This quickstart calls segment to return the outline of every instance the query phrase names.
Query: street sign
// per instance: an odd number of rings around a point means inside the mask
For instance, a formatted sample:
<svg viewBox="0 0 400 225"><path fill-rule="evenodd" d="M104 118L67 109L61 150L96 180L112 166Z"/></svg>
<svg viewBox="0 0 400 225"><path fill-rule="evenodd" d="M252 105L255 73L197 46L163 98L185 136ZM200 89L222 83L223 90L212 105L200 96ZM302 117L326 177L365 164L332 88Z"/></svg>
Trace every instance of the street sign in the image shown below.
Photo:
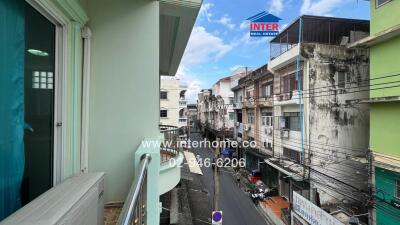
<svg viewBox="0 0 400 225"><path fill-rule="evenodd" d="M213 211L212 214L212 225L222 225L222 211Z"/></svg>

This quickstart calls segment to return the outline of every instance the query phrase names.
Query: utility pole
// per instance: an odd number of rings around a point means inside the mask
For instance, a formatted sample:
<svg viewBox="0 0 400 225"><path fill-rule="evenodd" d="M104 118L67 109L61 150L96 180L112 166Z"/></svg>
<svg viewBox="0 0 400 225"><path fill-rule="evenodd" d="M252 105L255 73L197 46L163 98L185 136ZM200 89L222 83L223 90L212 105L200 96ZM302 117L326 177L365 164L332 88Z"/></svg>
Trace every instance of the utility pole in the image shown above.
<svg viewBox="0 0 400 225"><path fill-rule="evenodd" d="M219 168L217 164L215 165L214 166L214 192L213 205L214 211L219 211L219 201L220 185L219 172ZM214 154L215 158L215 162L216 164L219 157L219 148L221 147L217 147L215 150ZM219 138L215 139L217 140L219 144Z"/></svg>
<svg viewBox="0 0 400 225"><path fill-rule="evenodd" d="M190 118L189 109L187 109L187 129L188 127L187 134L188 132L187 136L188 134L188 138L190 141Z"/></svg>

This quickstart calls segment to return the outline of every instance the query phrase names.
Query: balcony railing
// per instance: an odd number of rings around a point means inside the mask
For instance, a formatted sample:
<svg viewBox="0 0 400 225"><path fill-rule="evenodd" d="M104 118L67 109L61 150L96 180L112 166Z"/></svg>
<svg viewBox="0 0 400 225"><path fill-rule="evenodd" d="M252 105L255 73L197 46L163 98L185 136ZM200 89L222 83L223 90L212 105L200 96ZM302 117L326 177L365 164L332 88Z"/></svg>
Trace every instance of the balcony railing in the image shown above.
<svg viewBox="0 0 400 225"><path fill-rule="evenodd" d="M147 202L147 171L148 165L151 160L150 154L143 154L142 157L139 168L139 172L134 181L131 187L118 220L118 225L144 224L147 224L146 206Z"/></svg>
<svg viewBox="0 0 400 225"><path fill-rule="evenodd" d="M161 155L160 156L161 159L161 163L165 163L169 161L172 158L176 157L180 153L179 146L179 142L182 141L180 137L184 132L183 129L177 128L179 127L164 125L160 125L160 131L164 136L164 141L165 142L161 143L160 150Z"/></svg>
<svg viewBox="0 0 400 225"><path fill-rule="evenodd" d="M257 99L257 101L258 105L270 107L274 106L273 105L273 97L271 96L264 96L266 97L261 97Z"/></svg>
<svg viewBox="0 0 400 225"><path fill-rule="evenodd" d="M145 139L142 144L136 152L134 157L139 157L135 161L135 177L118 220L118 225L137 225L145 224L154 225L159 224L159 196L172 189L180 181L180 170L179 166L183 161L183 157L180 152L179 143L181 141L180 134L185 131L174 126L164 125L159 126L160 131L163 135L163 142L159 143L159 148L152 144L147 144L160 139ZM171 160L175 160L173 164L167 162ZM153 185L148 185L150 180ZM159 159L161 163L156 163Z"/></svg>
<svg viewBox="0 0 400 225"><path fill-rule="evenodd" d="M186 107L187 105L187 101L185 100L179 100L179 103L180 107Z"/></svg>

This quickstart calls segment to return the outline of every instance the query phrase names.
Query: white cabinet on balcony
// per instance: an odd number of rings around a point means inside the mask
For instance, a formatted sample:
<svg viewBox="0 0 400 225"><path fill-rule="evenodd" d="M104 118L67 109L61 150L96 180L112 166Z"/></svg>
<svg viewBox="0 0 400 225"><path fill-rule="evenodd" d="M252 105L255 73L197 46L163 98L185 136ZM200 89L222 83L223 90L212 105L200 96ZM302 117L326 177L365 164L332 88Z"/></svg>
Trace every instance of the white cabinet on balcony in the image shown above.
<svg viewBox="0 0 400 225"><path fill-rule="evenodd" d="M104 223L103 211L104 209L104 199L103 195L104 191L104 173L91 173L89 174L83 174L67 179L60 184L52 188L22 208L1 222L2 225L76 225L100 225Z"/></svg>

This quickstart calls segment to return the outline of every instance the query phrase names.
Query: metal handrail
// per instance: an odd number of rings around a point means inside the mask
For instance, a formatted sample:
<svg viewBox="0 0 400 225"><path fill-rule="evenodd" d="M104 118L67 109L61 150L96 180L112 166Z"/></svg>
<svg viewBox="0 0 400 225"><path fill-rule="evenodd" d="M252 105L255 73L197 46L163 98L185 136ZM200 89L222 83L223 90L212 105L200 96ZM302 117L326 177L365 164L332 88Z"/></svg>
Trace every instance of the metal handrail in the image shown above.
<svg viewBox="0 0 400 225"><path fill-rule="evenodd" d="M139 172L134 181L131 187L118 220L117 225L126 225L137 224L143 224L142 221L146 221L146 216L145 209L146 205L147 171L148 166L151 160L150 154L144 154L141 158L141 162L139 166Z"/></svg>

